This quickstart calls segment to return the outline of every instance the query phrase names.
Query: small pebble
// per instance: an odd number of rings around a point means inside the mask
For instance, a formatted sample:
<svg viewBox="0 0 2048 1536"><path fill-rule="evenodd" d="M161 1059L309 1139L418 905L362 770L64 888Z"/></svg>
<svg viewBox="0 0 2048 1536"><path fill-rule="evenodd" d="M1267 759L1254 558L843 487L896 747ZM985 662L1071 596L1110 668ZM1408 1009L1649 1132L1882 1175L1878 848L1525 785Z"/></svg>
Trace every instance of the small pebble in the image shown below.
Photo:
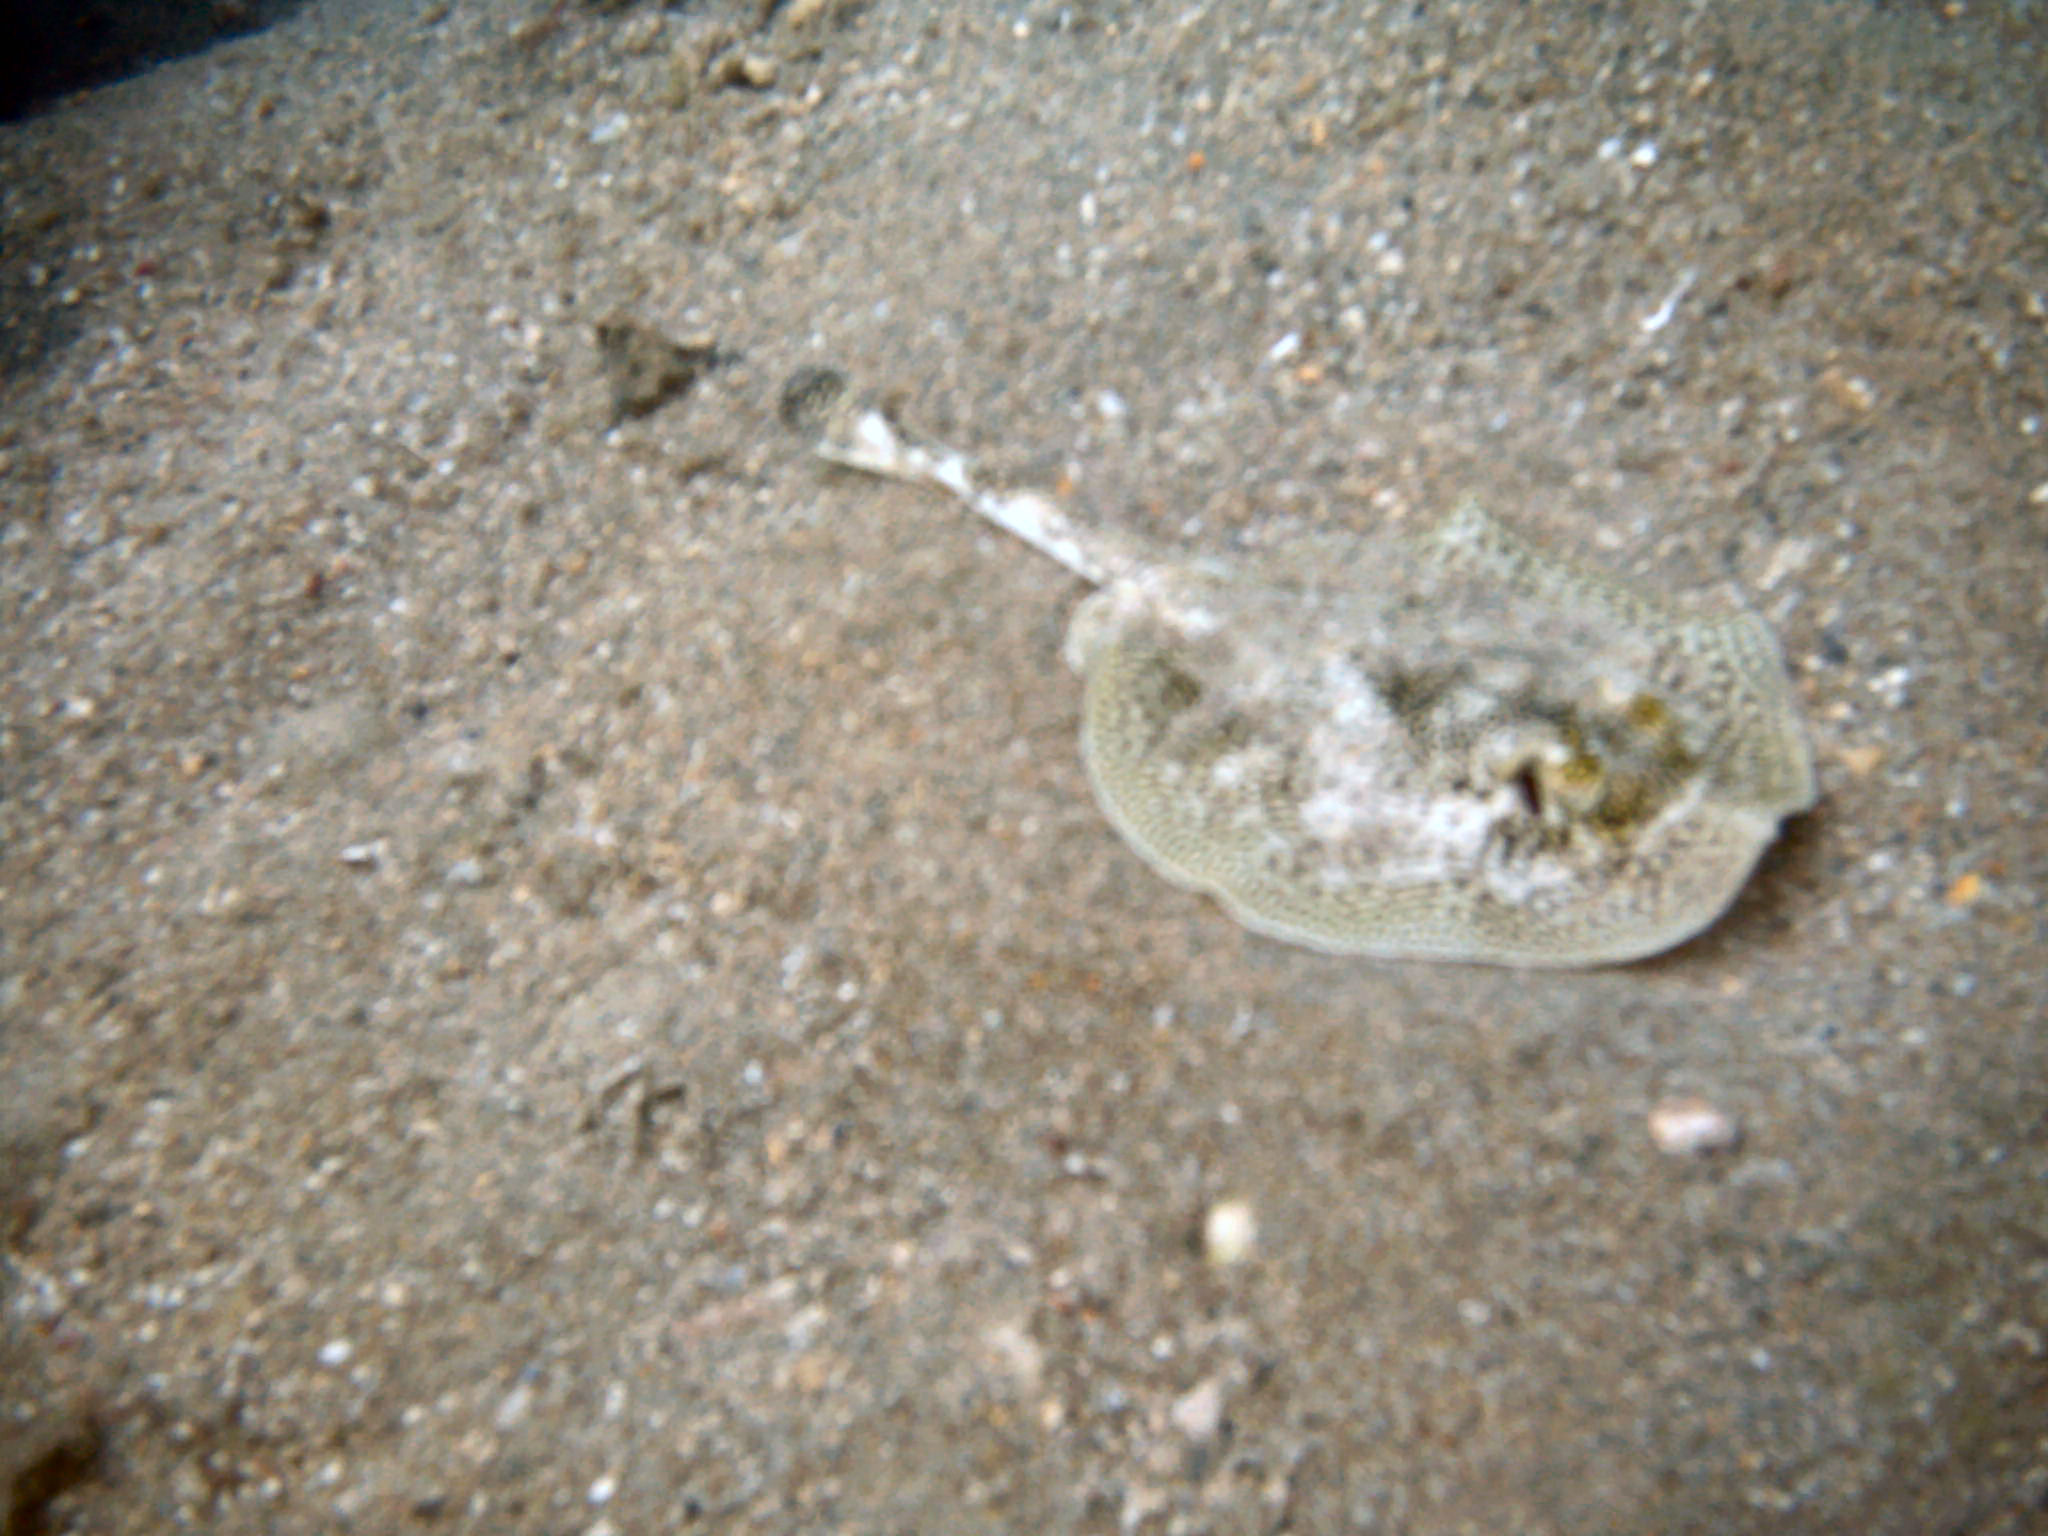
<svg viewBox="0 0 2048 1536"><path fill-rule="evenodd" d="M713 67L712 76L715 84L723 86L743 86L754 89L764 89L774 84L778 74L778 67L774 58L765 55L748 53L728 53L720 58Z"/></svg>
<svg viewBox="0 0 2048 1536"><path fill-rule="evenodd" d="M533 1392L529 1383L522 1381L515 1384L500 1402L493 1416L493 1422L500 1431L507 1431L522 1423L529 1416L533 1401Z"/></svg>
<svg viewBox="0 0 2048 1536"><path fill-rule="evenodd" d="M322 1365L332 1368L337 1368L348 1363L353 1354L353 1345L346 1339L335 1339L323 1344L317 1353L317 1358Z"/></svg>
<svg viewBox="0 0 2048 1536"><path fill-rule="evenodd" d="M1837 405L1846 410L1860 413L1869 411L1876 402L1876 392L1873 386L1862 376L1847 374L1838 368L1829 368L1820 375L1819 383Z"/></svg>
<svg viewBox="0 0 2048 1536"><path fill-rule="evenodd" d="M1652 1141L1661 1152L1676 1156L1697 1156L1729 1150L1740 1140L1740 1128L1732 1117L1705 1099L1697 1096L1666 1098L1649 1112L1648 1126Z"/></svg>
<svg viewBox="0 0 2048 1536"><path fill-rule="evenodd" d="M1235 1266L1250 1258L1257 1246L1258 1230L1255 1212L1249 1202L1232 1199L1218 1202L1208 1210L1203 1223L1203 1249L1206 1260L1213 1266L1224 1268Z"/></svg>
<svg viewBox="0 0 2048 1536"><path fill-rule="evenodd" d="M1221 1428L1223 1416L1223 1393L1219 1382L1213 1375L1176 1400L1170 1407L1168 1417L1174 1428L1191 1441L1206 1442L1216 1437Z"/></svg>

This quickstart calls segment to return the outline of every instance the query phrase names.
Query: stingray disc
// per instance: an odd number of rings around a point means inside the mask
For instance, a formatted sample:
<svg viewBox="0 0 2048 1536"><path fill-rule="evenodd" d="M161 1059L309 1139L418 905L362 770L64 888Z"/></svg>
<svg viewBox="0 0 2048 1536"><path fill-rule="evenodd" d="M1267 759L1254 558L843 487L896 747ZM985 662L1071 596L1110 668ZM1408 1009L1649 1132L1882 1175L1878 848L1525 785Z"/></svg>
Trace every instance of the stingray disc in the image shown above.
<svg viewBox="0 0 2048 1536"><path fill-rule="evenodd" d="M1211 565L1164 566L1103 587L1076 614L1067 653L1085 679L1083 753L1102 808L1131 844L1169 880L1214 894L1245 925L1293 942L1336 952L1539 966L1588 965L1650 955L1699 932L1726 909L1784 816L1811 806L1815 791L1810 755L1775 639L1755 614L1700 619L1543 554L1470 505L1421 538L1317 542L1239 572Z"/></svg>

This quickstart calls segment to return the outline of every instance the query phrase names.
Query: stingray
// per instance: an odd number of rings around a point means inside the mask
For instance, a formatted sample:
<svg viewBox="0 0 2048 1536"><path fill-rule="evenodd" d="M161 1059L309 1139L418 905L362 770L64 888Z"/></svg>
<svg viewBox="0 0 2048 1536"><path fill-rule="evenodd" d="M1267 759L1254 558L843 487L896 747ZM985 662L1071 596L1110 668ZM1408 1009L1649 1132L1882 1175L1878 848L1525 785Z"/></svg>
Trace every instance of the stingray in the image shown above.
<svg viewBox="0 0 2048 1536"><path fill-rule="evenodd" d="M829 370L805 370L784 387L783 414L828 462L938 488L1065 566L1096 589L1076 608L1062 649L1082 682L1081 751L1100 808L1129 844L1168 881L1212 895L1246 927L1293 943L1343 954L1548 967L1590 966L1653 955L1698 934L1725 912L1784 819L1816 800L1811 753L1780 650L1765 620L1747 609L1708 614L1546 552L1472 501L1425 530L1304 537L1252 556L1184 556L1071 518L1046 494L985 489L964 454L917 438Z"/></svg>

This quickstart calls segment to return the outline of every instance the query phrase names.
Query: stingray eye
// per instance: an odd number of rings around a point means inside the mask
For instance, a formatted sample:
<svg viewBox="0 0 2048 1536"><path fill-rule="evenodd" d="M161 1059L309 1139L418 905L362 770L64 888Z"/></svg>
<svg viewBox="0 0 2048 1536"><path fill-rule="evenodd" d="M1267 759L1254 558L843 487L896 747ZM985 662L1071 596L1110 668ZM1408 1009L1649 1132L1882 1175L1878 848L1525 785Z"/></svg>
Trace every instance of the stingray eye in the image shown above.
<svg viewBox="0 0 2048 1536"><path fill-rule="evenodd" d="M1532 820L1551 826L1559 826L1580 814L1597 795L1604 775L1600 762L1580 746L1576 732L1546 723L1507 729L1480 743L1475 761L1479 781L1511 791L1521 812Z"/></svg>
<svg viewBox="0 0 2048 1536"><path fill-rule="evenodd" d="M1546 799L1542 777L1534 763L1524 762L1513 771L1507 781L1514 790L1524 810L1534 819L1543 820Z"/></svg>

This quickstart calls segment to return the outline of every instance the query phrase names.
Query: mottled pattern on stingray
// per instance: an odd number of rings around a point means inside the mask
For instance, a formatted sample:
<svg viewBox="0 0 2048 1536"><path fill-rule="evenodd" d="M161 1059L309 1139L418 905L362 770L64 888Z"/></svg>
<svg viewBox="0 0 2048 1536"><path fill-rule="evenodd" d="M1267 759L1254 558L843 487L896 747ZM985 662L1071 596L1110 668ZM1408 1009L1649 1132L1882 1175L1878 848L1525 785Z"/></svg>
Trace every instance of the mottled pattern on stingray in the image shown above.
<svg viewBox="0 0 2048 1536"><path fill-rule="evenodd" d="M1068 654L1085 676L1084 753L1101 805L1134 847L1171 880L1215 894L1245 925L1293 942L1339 952L1540 966L1588 965L1651 955L1700 931L1727 907L1784 816L1812 803L1812 770L1776 645L1755 615L1698 620L1544 556L1478 509L1466 507L1428 535L1283 555L1226 577L1205 567L1167 568L1096 593L1075 617Z"/></svg>
<svg viewBox="0 0 2048 1536"><path fill-rule="evenodd" d="M1808 746L1775 638L1754 613L1705 617L1544 553L1473 504L1426 533L1307 538L1251 560L1169 559L1124 535L1074 522L1049 497L981 488L963 455L909 438L880 412L842 394L836 376L805 374L784 393L784 418L815 432L820 455L853 468L939 486L1098 586L1073 617L1064 653L1084 679L1083 752L1100 804L1128 841L1169 880L1212 893L1245 925L1293 942L1336 952L1536 966L1586 966L1652 955L1698 933L1724 912L1785 816L1810 807L1816 791Z"/></svg>

